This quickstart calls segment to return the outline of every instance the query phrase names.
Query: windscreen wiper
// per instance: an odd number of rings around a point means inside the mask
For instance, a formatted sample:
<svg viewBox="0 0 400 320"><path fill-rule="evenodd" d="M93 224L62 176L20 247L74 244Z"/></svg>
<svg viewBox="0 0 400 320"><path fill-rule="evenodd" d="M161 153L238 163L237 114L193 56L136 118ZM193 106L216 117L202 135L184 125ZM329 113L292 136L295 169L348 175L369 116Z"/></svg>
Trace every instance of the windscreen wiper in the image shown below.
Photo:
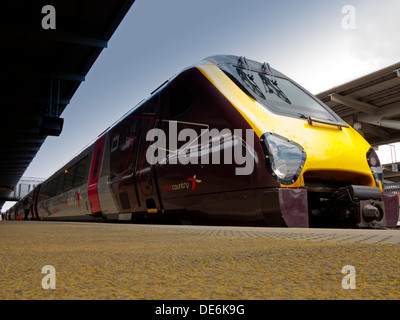
<svg viewBox="0 0 400 320"><path fill-rule="evenodd" d="M246 70L249 68L246 60L243 56L239 58L239 63L242 64L243 68L241 67L236 67L236 70L238 74L241 78L253 91L254 92L261 97L261 98L266 99L265 95L263 94L261 90L255 82L254 80L254 76L250 73L251 74L247 74L244 70Z"/></svg>
<svg viewBox="0 0 400 320"><path fill-rule="evenodd" d="M261 73L259 73L259 75L265 87L266 91L266 92L273 93L283 100L284 101L289 104L293 104L291 102L281 89L279 87L276 80L271 80Z"/></svg>
<svg viewBox="0 0 400 320"><path fill-rule="evenodd" d="M270 66L269 63L264 62L261 67L265 72L268 72L272 79L272 83L276 86L278 83L274 75L273 74Z"/></svg>

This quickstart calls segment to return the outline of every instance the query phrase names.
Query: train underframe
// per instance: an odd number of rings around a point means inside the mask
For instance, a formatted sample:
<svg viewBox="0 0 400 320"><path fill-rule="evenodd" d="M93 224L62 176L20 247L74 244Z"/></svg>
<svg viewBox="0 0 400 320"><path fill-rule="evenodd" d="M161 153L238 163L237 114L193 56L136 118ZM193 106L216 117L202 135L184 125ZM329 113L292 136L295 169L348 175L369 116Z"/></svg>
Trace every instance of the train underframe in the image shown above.
<svg viewBox="0 0 400 320"><path fill-rule="evenodd" d="M334 190L321 188L319 189L311 188L307 190L308 205L309 227L360 228L377 228L394 227L397 223L399 211L397 195L385 194L381 193L380 188L355 185L349 185L340 187Z"/></svg>
<svg viewBox="0 0 400 320"><path fill-rule="evenodd" d="M193 223L198 224L229 225L245 225L275 227L314 228L377 228L396 227L399 215L399 204L398 195L381 193L379 188L353 185L349 185L335 189L297 188L281 188L257 189L220 193L214 195L198 196L186 199L185 208L190 212Z"/></svg>
<svg viewBox="0 0 400 320"><path fill-rule="evenodd" d="M344 228L349 227L358 227L362 228L375 227L386 227L385 203L383 199L379 188L361 186L353 185L341 187L334 191L308 191L309 217L309 223L310 227L340 227Z"/></svg>

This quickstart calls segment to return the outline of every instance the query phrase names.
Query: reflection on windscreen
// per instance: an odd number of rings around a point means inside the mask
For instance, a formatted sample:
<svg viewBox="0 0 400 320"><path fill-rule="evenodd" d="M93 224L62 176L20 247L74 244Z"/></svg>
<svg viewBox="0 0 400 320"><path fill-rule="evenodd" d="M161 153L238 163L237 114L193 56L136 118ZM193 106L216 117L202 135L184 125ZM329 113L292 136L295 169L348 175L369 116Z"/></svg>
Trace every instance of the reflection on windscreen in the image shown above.
<svg viewBox="0 0 400 320"><path fill-rule="evenodd" d="M305 118L310 117L334 122L338 121L332 113L291 81L283 78L272 76L264 72L259 72L241 67L236 65L230 65L230 71L259 102L269 110L275 113ZM227 70L222 69L226 72Z"/></svg>

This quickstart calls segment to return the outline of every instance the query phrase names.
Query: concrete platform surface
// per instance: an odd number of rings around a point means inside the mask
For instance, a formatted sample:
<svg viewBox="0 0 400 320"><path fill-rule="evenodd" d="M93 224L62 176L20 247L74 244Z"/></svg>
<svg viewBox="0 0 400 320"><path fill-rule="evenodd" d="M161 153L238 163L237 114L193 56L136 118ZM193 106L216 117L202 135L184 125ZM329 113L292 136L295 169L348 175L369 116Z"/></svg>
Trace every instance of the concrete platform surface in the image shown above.
<svg viewBox="0 0 400 320"><path fill-rule="evenodd" d="M298 299L400 299L400 230L348 230L183 226L56 222L14 221L0 221L0 299L199 299L241 299L245 300Z"/></svg>

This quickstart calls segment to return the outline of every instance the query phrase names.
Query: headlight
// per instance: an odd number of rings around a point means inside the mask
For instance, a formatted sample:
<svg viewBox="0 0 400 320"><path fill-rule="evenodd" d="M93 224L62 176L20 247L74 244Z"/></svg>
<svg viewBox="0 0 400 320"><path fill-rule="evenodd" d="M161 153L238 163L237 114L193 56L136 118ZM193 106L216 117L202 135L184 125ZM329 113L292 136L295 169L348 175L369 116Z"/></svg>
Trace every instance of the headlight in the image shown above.
<svg viewBox="0 0 400 320"><path fill-rule="evenodd" d="M260 140L266 157L267 168L276 180L285 185L293 184L297 179L303 167L306 158L306 154L302 147L298 144L274 133L264 133Z"/></svg>
<svg viewBox="0 0 400 320"><path fill-rule="evenodd" d="M382 189L383 185L383 172L381 164L378 156L373 148L370 148L368 152L367 153L367 160L370 168L375 180L376 184L376 186Z"/></svg>

